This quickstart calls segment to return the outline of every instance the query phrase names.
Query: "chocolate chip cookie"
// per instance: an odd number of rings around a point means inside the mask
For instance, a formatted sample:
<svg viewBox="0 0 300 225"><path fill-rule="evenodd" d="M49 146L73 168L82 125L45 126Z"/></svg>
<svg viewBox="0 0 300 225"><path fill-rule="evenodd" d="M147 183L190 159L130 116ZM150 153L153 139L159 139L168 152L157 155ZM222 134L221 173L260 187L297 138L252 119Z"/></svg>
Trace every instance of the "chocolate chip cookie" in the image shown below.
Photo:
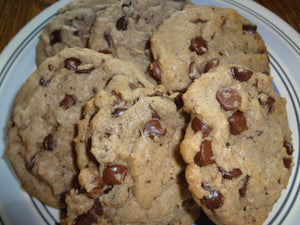
<svg viewBox="0 0 300 225"><path fill-rule="evenodd" d="M257 31L258 27L232 9L224 9L212 6L189 5L181 11L175 12L167 19L163 23L154 33L151 39L151 48L154 59L151 68L155 77L167 88L169 92L180 91L184 92L191 82L202 74L220 65L231 63L244 65L254 70L269 74L269 70L267 50L263 40Z"/></svg>
<svg viewBox="0 0 300 225"><path fill-rule="evenodd" d="M285 106L287 101L278 95L274 90L271 77L264 74L239 65L220 66L213 71L203 74L191 84L183 96L184 108L191 116L191 120L186 130L185 138L181 144L181 155L188 165L186 169L186 178L191 192L195 200L216 224L262 224L288 182L293 164L293 149L291 135L288 125Z"/></svg>
<svg viewBox="0 0 300 225"><path fill-rule="evenodd" d="M164 92L164 88L149 89L137 84L133 84L127 77L115 76L104 90L99 91L95 97L84 106L84 117L78 124L79 133L75 140L77 155L82 156L79 160L80 173L78 177L79 187L72 189L65 199L68 205L68 218L61 223L66 224L82 224L83 220L90 224L192 224L199 215L201 209L195 205L188 190L184 175L185 164L181 158L179 150L179 144L183 137L183 130L186 125L186 119L177 101L177 95L167 96Z"/></svg>
<svg viewBox="0 0 300 225"><path fill-rule="evenodd" d="M67 47L87 47L90 35L90 31L92 27L97 16L101 14L108 6L114 3L118 3L118 0L74 0L62 8L59 9L53 20L48 23L43 30L39 38L38 44L36 48L36 59L37 65L41 64L47 57L53 56L63 49Z"/></svg>
<svg viewBox="0 0 300 225"><path fill-rule="evenodd" d="M166 0L143 0L145 1L133 0L130 1L126 0L117 5L113 5L105 10L96 20L92 30L89 43L89 47L94 50L110 54L118 58L134 62L144 72L148 73L151 60L150 45L150 38L154 30L167 18L174 12L182 9L186 5L186 1Z"/></svg>
<svg viewBox="0 0 300 225"><path fill-rule="evenodd" d="M57 208L61 208L65 207L63 199L65 194L73 186L77 173L74 148L72 140L76 135L76 124L81 117L82 110L82 106L96 94L98 90L104 88L111 79L117 75L127 76L131 78L132 82L132 86L137 85L141 85L152 89L153 85L146 80L143 75L137 67L130 63L115 59L110 56L87 49L75 48L69 48L62 51L57 55L44 61L40 66L28 79L19 92L15 102L11 120L8 125L8 145L7 154L19 178L24 189L29 193L48 205Z"/></svg>

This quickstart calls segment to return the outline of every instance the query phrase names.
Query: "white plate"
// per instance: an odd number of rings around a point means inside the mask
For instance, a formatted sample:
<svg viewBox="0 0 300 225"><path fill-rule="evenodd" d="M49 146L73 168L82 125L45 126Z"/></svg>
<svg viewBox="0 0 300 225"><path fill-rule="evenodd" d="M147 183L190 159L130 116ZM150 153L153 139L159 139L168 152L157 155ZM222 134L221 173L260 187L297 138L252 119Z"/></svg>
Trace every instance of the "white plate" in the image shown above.
<svg viewBox="0 0 300 225"><path fill-rule="evenodd" d="M299 224L300 218L300 174L299 150L300 120L300 102L299 98L300 76L299 72L300 56L300 35L286 23L274 14L256 3L252 1L224 0L193 0L194 4L205 5L213 5L225 8L231 8L235 9L242 15L258 26L258 31L264 39L268 49L268 53L270 60L271 74L274 78L274 82L280 95L287 99L287 108L289 125L293 133L294 157L294 165L288 188L284 190L281 197L274 207L265 224ZM54 17L57 10L71 0L65 0L56 3L41 13L23 28L8 45L0 55L0 100L1 104L0 111L0 123L1 127L0 132L0 153L1 157L0 166L0 224L11 225L28 224L33 225L54 224L59 222L59 212L46 206L22 191L16 178L13 174L9 164L4 154L7 145L6 130L6 124L10 116L13 102L16 95L21 86L27 78L35 69L35 47L38 41L38 37L43 27Z"/></svg>

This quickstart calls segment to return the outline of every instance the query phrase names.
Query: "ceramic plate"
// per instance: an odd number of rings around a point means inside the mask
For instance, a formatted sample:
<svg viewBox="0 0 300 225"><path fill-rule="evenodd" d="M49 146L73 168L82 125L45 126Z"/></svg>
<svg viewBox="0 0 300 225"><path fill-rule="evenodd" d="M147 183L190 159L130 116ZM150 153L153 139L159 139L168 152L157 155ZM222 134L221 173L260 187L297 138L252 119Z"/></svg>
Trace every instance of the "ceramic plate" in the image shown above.
<svg viewBox="0 0 300 225"><path fill-rule="evenodd" d="M0 132L0 172L0 224L11 225L27 224L34 225L52 225L59 222L59 211L46 206L22 191L16 178L4 154L7 145L6 128L6 124L10 116L14 100L18 91L27 78L35 69L35 47L38 41L39 35L43 28L49 21L53 19L57 10L70 1L71 0L60 1L48 8L36 17L21 30L7 46L0 55L0 123L1 127ZM287 109L290 129L293 131L294 158L295 167L293 167L292 174L287 189L283 191L281 196L264 224L298 224L300 220L300 199L299 195L300 183L299 141L300 129L299 117L300 115L300 102L299 98L300 76L299 72L300 56L300 35L286 23L274 14L263 7L252 1L224 0L194 0L193 3L201 5L213 5L225 8L233 8L256 25L267 46L270 60L271 74L274 78L274 83L279 94L287 99Z"/></svg>

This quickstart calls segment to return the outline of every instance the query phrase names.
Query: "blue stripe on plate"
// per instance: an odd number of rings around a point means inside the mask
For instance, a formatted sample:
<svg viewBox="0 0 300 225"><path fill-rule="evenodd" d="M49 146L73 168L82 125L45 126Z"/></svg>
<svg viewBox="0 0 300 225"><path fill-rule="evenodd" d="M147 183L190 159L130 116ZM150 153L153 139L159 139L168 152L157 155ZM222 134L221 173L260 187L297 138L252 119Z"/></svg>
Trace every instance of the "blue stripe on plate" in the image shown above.
<svg viewBox="0 0 300 225"><path fill-rule="evenodd" d="M289 78L277 60L270 54L269 54L271 66L272 66L279 76L285 87L290 97L291 102L293 106L294 112L296 116L297 126L298 131L300 130L299 124L299 112L297 112L296 105L300 105L299 95L297 97L296 92L294 88L291 84L292 84ZM296 194L293 198L293 199L285 213L282 217L279 224L283 223L283 222L288 215L296 200L299 193L300 187L300 183L297 188L295 185L298 176L300 163L299 165L299 156L297 162L294 162L296 166L295 172L296 170L296 172L293 178L293 180L291 184L291 188L289 190L283 203L280 208L270 222L271 225L275 220L276 220L287 203L287 202L291 195L291 193L293 189L297 189ZM283 77L285 77L290 85L290 87L288 87L288 86L284 80ZM298 136L298 140L300 140L300 132L298 132ZM294 93L296 99L293 98L292 93ZM272 62L273 60L276 65L275 67ZM300 147L298 151L300 152ZM292 88L292 91L289 89Z"/></svg>
<svg viewBox="0 0 300 225"><path fill-rule="evenodd" d="M47 225L51 225L52 223L49 222L45 217L35 202L35 201L31 195L30 197L31 201L34 206L41 217L43 219Z"/></svg>

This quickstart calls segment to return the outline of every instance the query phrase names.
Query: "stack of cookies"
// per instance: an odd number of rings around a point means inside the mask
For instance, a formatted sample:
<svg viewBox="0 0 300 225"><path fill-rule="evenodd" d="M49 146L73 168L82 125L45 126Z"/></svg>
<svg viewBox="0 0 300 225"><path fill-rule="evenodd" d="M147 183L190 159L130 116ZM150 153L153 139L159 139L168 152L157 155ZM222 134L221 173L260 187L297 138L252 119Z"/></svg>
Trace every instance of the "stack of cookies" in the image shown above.
<svg viewBox="0 0 300 225"><path fill-rule="evenodd" d="M67 214L60 222L67 225L98 224L193 224L203 212L216 224L262 224L288 182L293 164L293 147L285 106L287 101L274 91L271 77L266 46L255 25L231 9L224 9L212 6L198 6L186 1L174 0L74 0L58 11L53 21L47 24L40 36L36 51L37 70L31 74L19 92L14 105L11 119L8 123L8 144L7 155L25 191L52 207L59 209L67 209Z"/></svg>

